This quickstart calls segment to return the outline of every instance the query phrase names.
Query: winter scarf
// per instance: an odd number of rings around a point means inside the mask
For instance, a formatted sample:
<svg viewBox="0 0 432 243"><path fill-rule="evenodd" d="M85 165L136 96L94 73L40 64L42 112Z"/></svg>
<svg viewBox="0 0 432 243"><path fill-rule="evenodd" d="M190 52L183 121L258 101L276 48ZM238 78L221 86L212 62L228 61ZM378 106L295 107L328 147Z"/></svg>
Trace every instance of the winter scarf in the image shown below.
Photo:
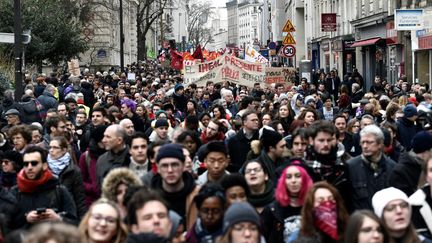
<svg viewBox="0 0 432 243"><path fill-rule="evenodd" d="M251 194L248 199L250 204L254 206L255 207L262 207L267 205L273 202L274 200L274 189L273 184L269 179L266 183L265 189L263 193L257 195Z"/></svg>
<svg viewBox="0 0 432 243"><path fill-rule="evenodd" d="M187 241L188 242L194 242L194 240L198 240L195 242L206 243L213 243L218 236L222 235L222 224L221 226L218 230L214 232L210 232L203 228L200 218L198 218L193 229L196 237L196 239L190 238L191 234L187 236L186 235Z"/></svg>
<svg viewBox="0 0 432 243"><path fill-rule="evenodd" d="M50 170L46 170L42 172L42 174L39 179L33 180L27 179L25 176L24 169L23 169L18 173L17 182L18 188L20 192L26 193L30 193L35 192L38 187L47 183L50 179L55 178Z"/></svg>
<svg viewBox="0 0 432 243"><path fill-rule="evenodd" d="M314 216L315 220L314 224L319 230L323 232L334 240L339 240L337 221L337 207L335 202L331 201L323 201L325 202L321 202L319 206L314 209Z"/></svg>
<svg viewBox="0 0 432 243"><path fill-rule="evenodd" d="M57 159L52 159L52 158L49 154L47 158L47 159L49 167L55 176L59 177L60 173L70 164L70 160L71 158L69 153L67 152L61 157Z"/></svg>

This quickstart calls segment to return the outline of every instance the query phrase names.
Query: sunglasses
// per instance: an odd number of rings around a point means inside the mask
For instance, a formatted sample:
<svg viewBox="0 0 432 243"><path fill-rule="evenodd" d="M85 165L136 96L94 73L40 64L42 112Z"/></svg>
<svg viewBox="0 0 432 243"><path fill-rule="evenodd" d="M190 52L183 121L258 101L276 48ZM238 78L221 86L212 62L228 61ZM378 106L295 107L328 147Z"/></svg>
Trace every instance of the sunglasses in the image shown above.
<svg viewBox="0 0 432 243"><path fill-rule="evenodd" d="M32 161L23 161L23 165L24 167L28 167L30 163L32 166L33 167L34 167L38 165L39 163L39 161L34 160Z"/></svg>

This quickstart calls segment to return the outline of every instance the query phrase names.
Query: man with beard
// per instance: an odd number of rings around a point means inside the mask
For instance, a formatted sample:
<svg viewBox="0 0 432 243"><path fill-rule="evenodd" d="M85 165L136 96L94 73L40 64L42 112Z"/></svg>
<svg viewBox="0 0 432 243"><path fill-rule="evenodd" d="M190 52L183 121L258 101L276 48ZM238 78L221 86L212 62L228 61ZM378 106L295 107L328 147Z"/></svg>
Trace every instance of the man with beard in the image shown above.
<svg viewBox="0 0 432 243"><path fill-rule="evenodd" d="M344 199L347 206L349 206L350 198L348 175L347 166L338 155L337 130L332 122L324 120L321 120L314 123L310 128L310 144L307 149L306 162L309 168L313 171L311 175L312 178L315 182L324 180L336 187Z"/></svg>
<svg viewBox="0 0 432 243"><path fill-rule="evenodd" d="M75 118L75 132L77 135L79 141L87 129L87 114L84 112L78 112Z"/></svg>
<svg viewBox="0 0 432 243"><path fill-rule="evenodd" d="M196 185L193 176L188 172L184 171L185 161L185 157L181 145L177 144L166 144L161 146L156 156L156 161L158 169L158 174L154 175L151 181L151 188L160 192L163 198L171 204L171 209L180 215L184 220L187 229L190 229L194 223L197 217L197 209L193 200L199 190L199 186Z"/></svg>
<svg viewBox="0 0 432 243"><path fill-rule="evenodd" d="M383 151L384 147L384 135L381 129L375 125L369 125L360 130L360 145L362 149L361 155L355 157L348 161L349 177L351 184L352 202L353 210L366 209L373 210L371 202L372 197L376 192L388 187L390 176L396 164L394 161L384 155Z"/></svg>
<svg viewBox="0 0 432 243"><path fill-rule="evenodd" d="M205 144L211 141L222 141L225 139L225 135L222 131L223 124L218 120L211 120L208 125L202 133L200 137L203 144Z"/></svg>
<svg viewBox="0 0 432 243"><path fill-rule="evenodd" d="M13 187L11 191L17 200L15 207L11 215L13 215L12 222L12 228L16 229L21 228L27 228L34 224L45 221L55 222L60 221L68 221L75 224L77 220L76 207L71 195L65 187L59 184L59 180L54 176L48 168L47 159L47 152L43 149L36 146L31 146L25 152L23 158L23 169L18 173L17 180L17 186Z"/></svg>

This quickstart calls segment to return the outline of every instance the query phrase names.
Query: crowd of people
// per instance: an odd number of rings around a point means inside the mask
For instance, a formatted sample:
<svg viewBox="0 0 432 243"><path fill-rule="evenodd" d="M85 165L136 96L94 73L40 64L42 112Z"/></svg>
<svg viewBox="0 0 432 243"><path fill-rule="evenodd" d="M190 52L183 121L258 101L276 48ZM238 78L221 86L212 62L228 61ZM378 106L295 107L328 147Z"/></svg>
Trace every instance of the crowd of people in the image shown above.
<svg viewBox="0 0 432 243"><path fill-rule="evenodd" d="M240 86L226 81L206 83L205 87L184 86L182 75L153 61L129 64L124 72L108 71L92 73L86 68L79 77L62 74L26 76L24 96L17 101L12 90L5 90L0 109L1 118L0 147L1 168L0 175L0 206L1 240L8 242L31 242L60 243L75 242L104 243L139 242L234 242L292 242L401 243L432 242L432 121L431 117L432 95L427 85L409 83L403 76L393 85L377 76L369 89L357 70L340 78L336 69L328 73L318 69L310 79L296 77L294 83L256 84L251 87Z"/></svg>

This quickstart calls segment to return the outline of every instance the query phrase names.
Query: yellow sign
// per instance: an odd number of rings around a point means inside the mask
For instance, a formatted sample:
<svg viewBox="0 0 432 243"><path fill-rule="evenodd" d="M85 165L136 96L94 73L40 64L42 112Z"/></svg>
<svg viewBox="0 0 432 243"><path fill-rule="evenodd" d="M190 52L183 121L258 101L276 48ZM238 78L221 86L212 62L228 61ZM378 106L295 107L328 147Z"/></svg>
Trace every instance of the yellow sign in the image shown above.
<svg viewBox="0 0 432 243"><path fill-rule="evenodd" d="M292 33L287 33L287 34L284 39L283 42L284 45L292 45L296 44L296 42L294 38L291 34Z"/></svg>
<svg viewBox="0 0 432 243"><path fill-rule="evenodd" d="M295 32L295 29L291 21L289 20L288 19L284 26L282 31L285 32Z"/></svg>

